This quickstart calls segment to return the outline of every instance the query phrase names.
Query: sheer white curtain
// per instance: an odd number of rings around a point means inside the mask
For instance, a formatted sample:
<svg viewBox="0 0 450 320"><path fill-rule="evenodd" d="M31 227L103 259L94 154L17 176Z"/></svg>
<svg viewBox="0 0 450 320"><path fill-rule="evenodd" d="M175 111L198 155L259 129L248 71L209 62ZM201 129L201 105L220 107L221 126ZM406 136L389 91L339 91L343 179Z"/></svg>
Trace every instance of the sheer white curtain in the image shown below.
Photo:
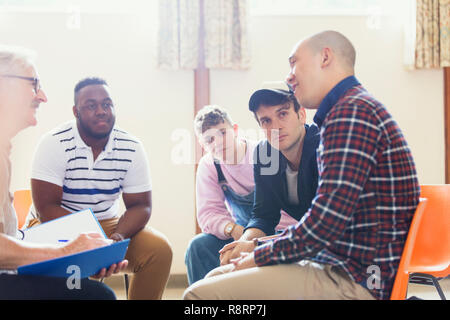
<svg viewBox="0 0 450 320"><path fill-rule="evenodd" d="M415 69L415 57L416 35L416 0L404 0L404 9L403 13L404 17L404 63L405 67L409 70Z"/></svg>
<svg viewBox="0 0 450 320"><path fill-rule="evenodd" d="M207 68L238 69L245 69L249 67L250 61L248 46L247 23L247 1L243 0L206 0L204 9L205 29L205 64Z"/></svg>
<svg viewBox="0 0 450 320"><path fill-rule="evenodd" d="M247 26L248 4L246 0L159 0L159 29L158 66L162 68L179 69L195 69L199 63L200 22L202 18L204 23L204 48L205 66L209 68L232 69L245 69L249 67L250 61L248 46ZM203 17L199 15L203 11Z"/></svg>
<svg viewBox="0 0 450 320"><path fill-rule="evenodd" d="M198 47L200 19L199 12L199 0L160 0L159 5L158 63L159 68L178 69L195 69L198 65Z"/></svg>

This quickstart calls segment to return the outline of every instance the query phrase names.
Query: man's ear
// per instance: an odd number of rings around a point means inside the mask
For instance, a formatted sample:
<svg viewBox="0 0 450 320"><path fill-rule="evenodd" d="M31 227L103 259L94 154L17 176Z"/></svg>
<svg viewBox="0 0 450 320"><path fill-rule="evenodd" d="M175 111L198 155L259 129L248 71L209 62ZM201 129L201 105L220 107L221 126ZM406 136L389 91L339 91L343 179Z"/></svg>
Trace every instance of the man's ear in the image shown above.
<svg viewBox="0 0 450 320"><path fill-rule="evenodd" d="M301 120L305 123L306 121L306 111L304 107L300 106L298 110L296 111L295 111L295 107L294 110L293 108L294 112L296 112L298 119Z"/></svg>
<svg viewBox="0 0 450 320"><path fill-rule="evenodd" d="M239 131L238 124L234 124L233 126L233 130L236 136L238 133L238 129Z"/></svg>
<svg viewBox="0 0 450 320"><path fill-rule="evenodd" d="M321 66L322 68L327 67L330 65L334 58L334 54L332 50L330 48L326 47L322 50L321 61Z"/></svg>
<svg viewBox="0 0 450 320"><path fill-rule="evenodd" d="M299 120L300 119L302 119L305 124L306 122L306 109L304 107L300 107L298 111Z"/></svg>
<svg viewBox="0 0 450 320"><path fill-rule="evenodd" d="M74 104L73 109L73 113L76 119L77 118L79 117L79 113L78 109Z"/></svg>

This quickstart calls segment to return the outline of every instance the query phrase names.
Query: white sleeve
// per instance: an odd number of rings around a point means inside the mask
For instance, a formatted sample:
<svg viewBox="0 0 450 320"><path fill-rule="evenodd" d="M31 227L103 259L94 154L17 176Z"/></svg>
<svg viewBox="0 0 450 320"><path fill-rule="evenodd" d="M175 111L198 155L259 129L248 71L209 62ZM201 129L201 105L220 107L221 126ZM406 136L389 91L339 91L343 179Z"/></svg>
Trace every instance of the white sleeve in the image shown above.
<svg viewBox="0 0 450 320"><path fill-rule="evenodd" d="M146 154L140 141L136 146L134 158L126 174L122 184L122 191L125 193L138 193L150 191L152 190L150 171Z"/></svg>
<svg viewBox="0 0 450 320"><path fill-rule="evenodd" d="M66 155L59 141L51 134L47 134L42 137L36 149L32 164L31 178L44 181L55 184L62 187L65 175L66 165Z"/></svg>

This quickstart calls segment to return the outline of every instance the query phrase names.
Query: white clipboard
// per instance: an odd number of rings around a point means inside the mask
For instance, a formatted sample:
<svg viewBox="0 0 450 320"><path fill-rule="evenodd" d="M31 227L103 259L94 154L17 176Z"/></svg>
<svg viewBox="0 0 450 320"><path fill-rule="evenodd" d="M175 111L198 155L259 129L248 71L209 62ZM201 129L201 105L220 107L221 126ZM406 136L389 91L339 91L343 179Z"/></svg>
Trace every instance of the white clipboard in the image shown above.
<svg viewBox="0 0 450 320"><path fill-rule="evenodd" d="M85 209L41 224L31 228L23 230L24 234L23 240L35 243L59 243L75 239L80 233L86 233L95 232L101 234L105 238L107 238L97 219L91 209Z"/></svg>

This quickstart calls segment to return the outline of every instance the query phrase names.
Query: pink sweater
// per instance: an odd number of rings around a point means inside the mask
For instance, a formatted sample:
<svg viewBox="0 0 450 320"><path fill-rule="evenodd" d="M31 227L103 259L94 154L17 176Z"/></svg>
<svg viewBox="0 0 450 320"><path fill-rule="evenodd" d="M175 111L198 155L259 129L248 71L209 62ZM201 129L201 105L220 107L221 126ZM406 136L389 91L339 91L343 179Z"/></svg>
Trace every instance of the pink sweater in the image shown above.
<svg viewBox="0 0 450 320"><path fill-rule="evenodd" d="M225 196L218 182L218 177L216 169L213 162L213 158L211 154L206 154L201 159L197 168L196 185L197 219L202 232L211 234L223 240L230 238L224 234L225 225L231 222L235 222L235 218L231 214L226 202ZM253 167L253 153L256 146L255 142L247 140L248 149L245 156L241 163L236 165L229 165L221 164L221 168L228 184L234 192L241 195L245 195L253 191L255 186L254 182ZM283 211L281 211L281 219L275 230L283 230L288 226L299 222Z"/></svg>

